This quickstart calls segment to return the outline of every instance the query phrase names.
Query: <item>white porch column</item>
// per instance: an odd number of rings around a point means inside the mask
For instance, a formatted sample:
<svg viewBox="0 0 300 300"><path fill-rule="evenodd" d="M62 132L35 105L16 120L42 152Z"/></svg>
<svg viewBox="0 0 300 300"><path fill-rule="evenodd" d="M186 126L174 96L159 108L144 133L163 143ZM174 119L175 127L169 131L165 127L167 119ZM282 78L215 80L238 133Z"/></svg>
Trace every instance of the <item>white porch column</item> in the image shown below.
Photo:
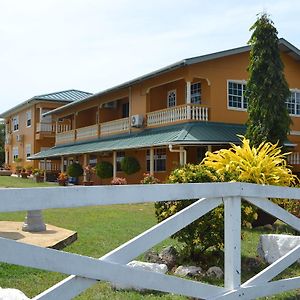
<svg viewBox="0 0 300 300"><path fill-rule="evenodd" d="M115 151L113 151L113 178L114 180L117 176L116 177L117 173L117 152Z"/></svg>
<svg viewBox="0 0 300 300"><path fill-rule="evenodd" d="M209 152L212 152L212 145L208 145L207 148Z"/></svg>
<svg viewBox="0 0 300 300"><path fill-rule="evenodd" d="M186 83L186 104L191 104L191 83L192 82L188 81ZM189 105L187 105L187 119L191 119L191 106Z"/></svg>
<svg viewBox="0 0 300 300"><path fill-rule="evenodd" d="M8 165L9 163L9 153L6 149L5 151L5 164Z"/></svg>
<svg viewBox="0 0 300 300"><path fill-rule="evenodd" d="M179 155L180 153L180 166L184 166L186 163L187 158L186 157L186 152L183 146L180 146L179 150L180 149Z"/></svg>
<svg viewBox="0 0 300 300"><path fill-rule="evenodd" d="M150 175L153 176L154 174L154 150L151 146L150 151Z"/></svg>
<svg viewBox="0 0 300 300"><path fill-rule="evenodd" d="M88 163L88 156L89 155L85 154L83 156L83 163L84 167L83 165L84 169L87 165ZM85 183L87 180L85 172L84 171L83 180Z"/></svg>
<svg viewBox="0 0 300 300"><path fill-rule="evenodd" d="M59 132L58 127L59 127L58 120L59 119L56 119L55 124L55 134L57 134Z"/></svg>
<svg viewBox="0 0 300 300"><path fill-rule="evenodd" d="M46 158L44 158L44 182L46 182L46 166L47 162Z"/></svg>

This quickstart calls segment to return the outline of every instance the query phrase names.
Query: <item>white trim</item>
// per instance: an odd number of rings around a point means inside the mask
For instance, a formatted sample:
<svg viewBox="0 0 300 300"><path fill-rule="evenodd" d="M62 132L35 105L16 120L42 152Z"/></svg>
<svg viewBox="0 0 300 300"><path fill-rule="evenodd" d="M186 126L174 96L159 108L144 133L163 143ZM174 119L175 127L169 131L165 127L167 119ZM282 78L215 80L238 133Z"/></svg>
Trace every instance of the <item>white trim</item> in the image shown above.
<svg viewBox="0 0 300 300"><path fill-rule="evenodd" d="M191 82L190 87L190 103L193 104L201 104L202 100L202 88L201 81L196 81L198 82ZM192 100L193 95L192 92L192 86L197 84L198 84L199 84L199 101L200 99L199 103L193 103Z"/></svg>
<svg viewBox="0 0 300 300"><path fill-rule="evenodd" d="M227 79L226 84L226 90L227 104L227 108L228 110L241 111L247 111L247 109L243 108L244 100L244 89L241 98L242 96L242 106L241 108L229 106L229 82L245 85L247 84L247 81L243 79L244 80L239 80Z"/></svg>
<svg viewBox="0 0 300 300"><path fill-rule="evenodd" d="M300 131L296 130L291 130L289 134L290 135L300 136Z"/></svg>
<svg viewBox="0 0 300 300"><path fill-rule="evenodd" d="M19 115L14 115L12 118L12 132L18 132L19 130L20 125L19 122ZM15 122L14 122L16 119L16 123L17 129L15 129Z"/></svg>
<svg viewBox="0 0 300 300"><path fill-rule="evenodd" d="M26 110L26 114L25 112L26 118L26 127L29 128L32 126L32 111L33 110L30 109ZM28 121L30 120L30 125L28 125ZM30 116L30 118L27 117Z"/></svg>
<svg viewBox="0 0 300 300"><path fill-rule="evenodd" d="M167 105L168 109L170 107L175 107L177 104L177 94L176 89L172 89L174 90L169 90L167 93ZM169 103L170 105L169 101L169 97L173 92L175 96L175 101L174 105L170 106Z"/></svg>
<svg viewBox="0 0 300 300"><path fill-rule="evenodd" d="M14 146L12 149L12 158L14 163L15 159L19 158L19 151L17 150L19 150L18 146Z"/></svg>
<svg viewBox="0 0 300 300"><path fill-rule="evenodd" d="M32 145L30 144L26 144L25 147L25 155L26 161L30 161L28 159L28 156L29 158L32 154ZM28 152L28 149L30 149L30 152ZM29 156L28 155L29 153Z"/></svg>

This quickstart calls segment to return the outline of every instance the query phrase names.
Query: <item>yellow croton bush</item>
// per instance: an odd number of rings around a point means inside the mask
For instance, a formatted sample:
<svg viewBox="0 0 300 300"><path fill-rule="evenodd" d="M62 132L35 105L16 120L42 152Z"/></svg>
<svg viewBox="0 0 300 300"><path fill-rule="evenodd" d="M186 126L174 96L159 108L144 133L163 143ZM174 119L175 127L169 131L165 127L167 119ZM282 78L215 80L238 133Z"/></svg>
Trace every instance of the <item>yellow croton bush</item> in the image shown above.
<svg viewBox="0 0 300 300"><path fill-rule="evenodd" d="M250 147L250 141L241 135L242 144L240 145L231 144L231 149L222 149L215 152L207 152L202 164L212 168L221 176L229 176L231 180L262 184L286 186L290 186L295 185L298 181L297 177L293 175L291 169L287 164L287 155L290 153L282 153L282 149L277 144L273 144L269 142L262 142L258 148Z"/></svg>

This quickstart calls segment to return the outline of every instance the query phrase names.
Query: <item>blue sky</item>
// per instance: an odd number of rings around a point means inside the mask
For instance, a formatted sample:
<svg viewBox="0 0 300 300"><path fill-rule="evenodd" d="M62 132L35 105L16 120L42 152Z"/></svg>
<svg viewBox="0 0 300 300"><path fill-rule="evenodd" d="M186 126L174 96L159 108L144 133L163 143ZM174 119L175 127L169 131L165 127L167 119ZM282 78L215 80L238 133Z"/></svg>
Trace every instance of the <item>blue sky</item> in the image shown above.
<svg viewBox="0 0 300 300"><path fill-rule="evenodd" d="M274 22L280 37L283 37L300 49L300 4L299 0L289 0L239 1L231 0L213 1L191 0L109 0L0 0L0 113L17 104L36 95L74 88L90 92L97 92L185 58L201 55L245 45L250 37L249 29L256 19L256 14L266 11Z"/></svg>

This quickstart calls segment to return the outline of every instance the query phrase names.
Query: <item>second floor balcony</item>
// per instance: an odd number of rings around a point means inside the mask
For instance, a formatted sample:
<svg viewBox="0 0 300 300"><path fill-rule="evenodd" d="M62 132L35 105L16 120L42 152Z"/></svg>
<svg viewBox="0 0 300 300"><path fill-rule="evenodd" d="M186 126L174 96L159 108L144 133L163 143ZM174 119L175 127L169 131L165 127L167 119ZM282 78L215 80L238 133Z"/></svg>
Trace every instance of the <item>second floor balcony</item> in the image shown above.
<svg viewBox="0 0 300 300"><path fill-rule="evenodd" d="M56 145L63 144L92 140L102 137L129 132L131 127L130 118L122 118L116 120L110 121L70 130L66 130L70 127L64 127L65 131L56 133ZM209 112L208 107L202 105L188 104L183 105L177 106L156 111L150 112L143 116L144 120L144 124L142 128L169 125L182 122L193 121L209 121Z"/></svg>
<svg viewBox="0 0 300 300"><path fill-rule="evenodd" d="M148 127L157 126L165 124L169 124L182 121L208 121L208 107L192 104L186 104L177 106L147 113L146 118Z"/></svg>
<svg viewBox="0 0 300 300"><path fill-rule="evenodd" d="M56 144L74 143L76 141L80 142L80 141L96 139L100 137L105 136L121 133L124 133L128 131L130 127L129 124L129 118L123 118L116 120L112 121L79 128L74 130L70 130L62 132L56 134Z"/></svg>

